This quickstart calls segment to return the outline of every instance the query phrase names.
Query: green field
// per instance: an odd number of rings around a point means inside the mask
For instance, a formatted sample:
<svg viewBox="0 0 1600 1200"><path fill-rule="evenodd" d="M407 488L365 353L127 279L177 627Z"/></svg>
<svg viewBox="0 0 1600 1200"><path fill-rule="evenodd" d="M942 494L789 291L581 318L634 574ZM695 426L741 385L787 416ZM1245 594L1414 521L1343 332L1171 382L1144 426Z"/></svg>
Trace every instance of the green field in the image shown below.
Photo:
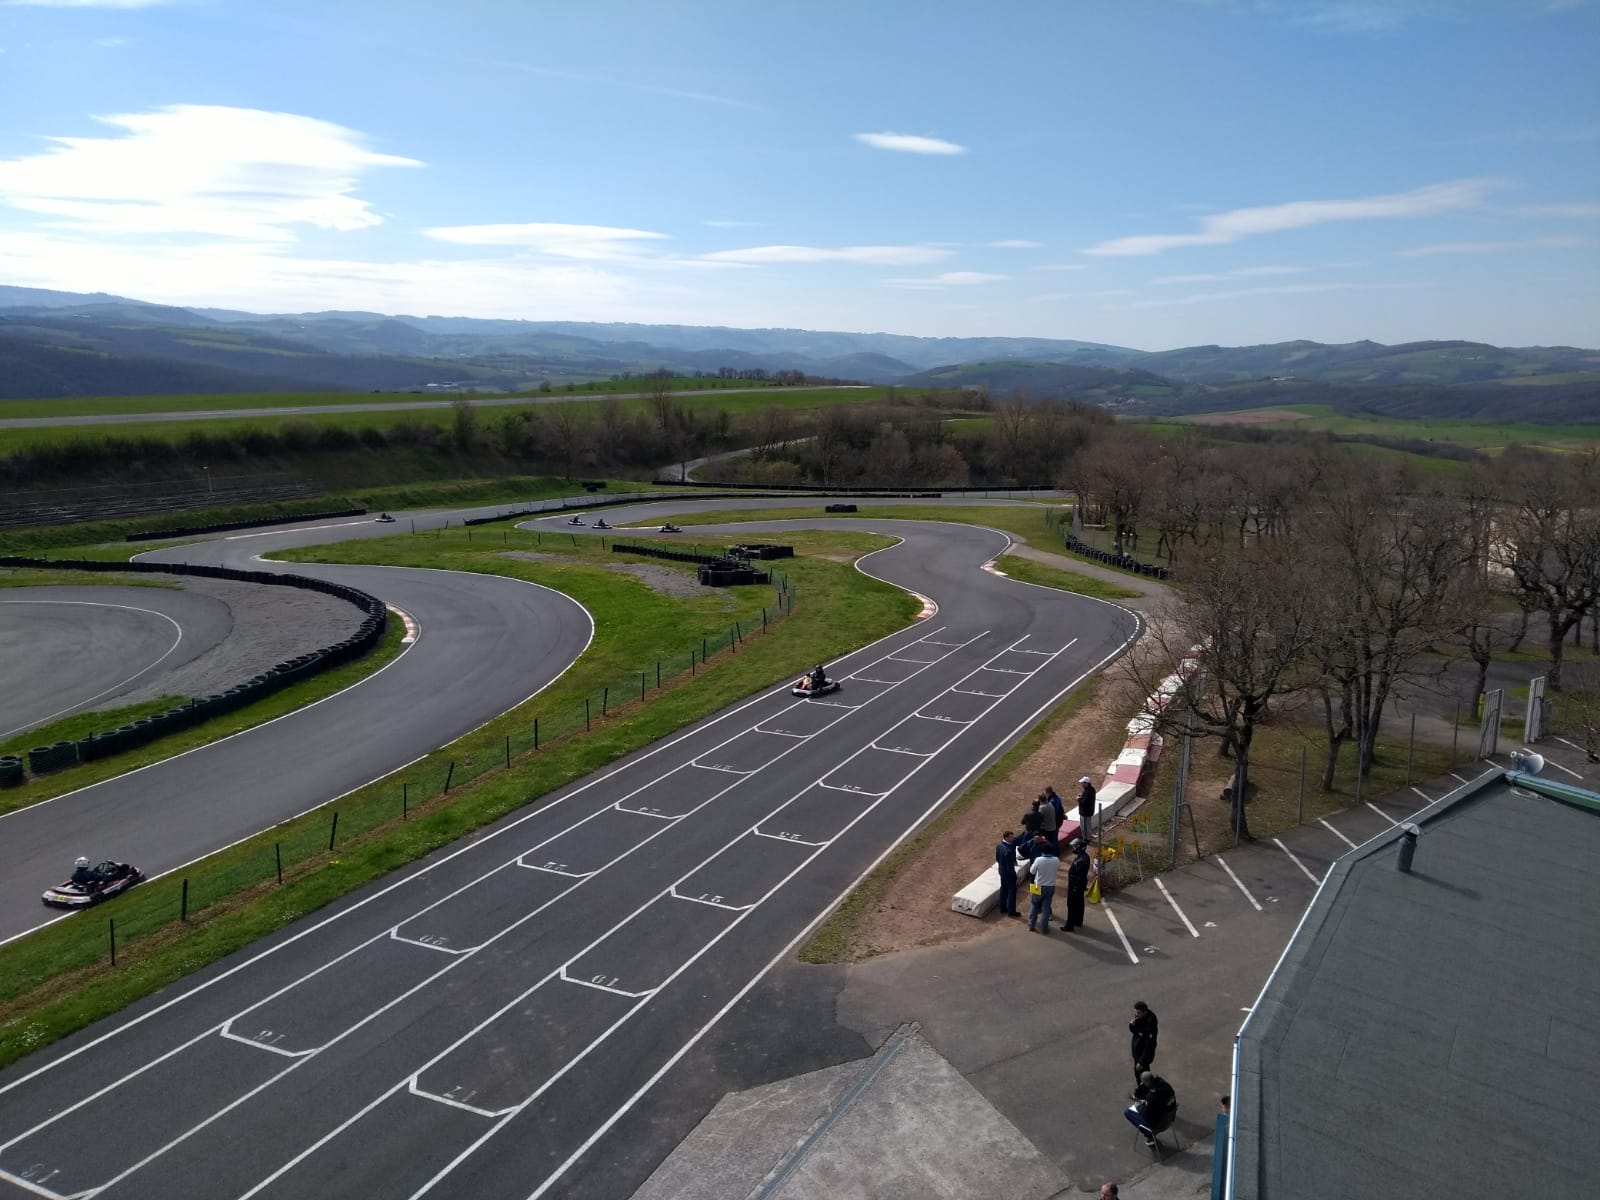
<svg viewBox="0 0 1600 1200"><path fill-rule="evenodd" d="M318 428L335 427L355 431L374 428L387 430L402 424L430 425L445 431L452 427L456 414L449 404L439 408L400 410L375 407L382 403L395 403L395 395L320 393L309 396L286 397L270 406L296 410L281 414L87 425L0 428L0 456L36 447L86 441L144 439L177 443L194 434L221 436L259 429L275 429L291 422ZM694 413L725 411L736 416L772 407L800 410L883 401L887 388L774 389L730 390L713 395L680 397L677 403ZM207 401L185 407L197 411L234 407L268 407L247 402L261 397L134 398L92 402L135 406L107 409L109 413L166 412L180 410L145 406L169 399ZM550 406L533 396L527 403L474 408L480 426L490 426L504 416L527 408L544 409ZM562 405L583 420L598 418L603 400L562 401ZM303 408L357 402L374 404L371 411L320 413ZM649 413L649 399L620 400L625 412ZM48 415L52 413L14 413L0 406L0 417ZM14 401L3 404L35 405L46 402ZM226 399L243 401L237 404L214 403Z"/></svg>
<svg viewBox="0 0 1600 1200"><path fill-rule="evenodd" d="M1231 412L1202 414L1187 418L1170 418L1146 424L1147 429L1172 432L1232 421L1267 428L1387 437L1429 439L1492 452L1514 444L1569 450L1600 443L1600 425L1555 425L1513 421L1495 422L1449 418L1410 419L1344 414L1327 405L1304 404ZM1263 419L1266 412L1294 413L1275 420ZM1515 406L1515 398L1508 396L1507 407Z"/></svg>

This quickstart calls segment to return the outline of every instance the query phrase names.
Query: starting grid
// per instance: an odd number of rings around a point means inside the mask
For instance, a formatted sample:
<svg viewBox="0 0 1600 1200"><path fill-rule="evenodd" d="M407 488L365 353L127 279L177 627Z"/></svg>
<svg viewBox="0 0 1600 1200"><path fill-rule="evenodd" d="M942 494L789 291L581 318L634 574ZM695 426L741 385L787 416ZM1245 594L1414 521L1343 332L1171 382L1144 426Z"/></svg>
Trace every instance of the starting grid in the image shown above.
<svg viewBox="0 0 1600 1200"><path fill-rule="evenodd" d="M841 678L877 690L853 703L851 692L799 702L761 719L556 832L247 1006L60 1108L60 1095L43 1096L34 1111L52 1114L0 1143L0 1179L44 1200L86 1200L122 1183L398 1006L449 979L452 973L804 746L844 726L854 715L989 635L939 641L940 626ZM403 1105L437 1105L468 1120L438 1123L455 1154L409 1194L421 1198L574 1069L963 734L1071 649L1077 638L1050 649L1024 648L1025 636L1005 647L806 784L457 1037L238 1196L298 1196L315 1188L295 1171L361 1123ZM238 1094L199 1113L148 1102L181 1092L185 1078L226 1079ZM52 1071L73 1058L69 1054L1 1089L55 1090ZM72 1150L89 1142L116 1145L117 1167L95 1169ZM530 1193L542 1197L606 1128L609 1121Z"/></svg>

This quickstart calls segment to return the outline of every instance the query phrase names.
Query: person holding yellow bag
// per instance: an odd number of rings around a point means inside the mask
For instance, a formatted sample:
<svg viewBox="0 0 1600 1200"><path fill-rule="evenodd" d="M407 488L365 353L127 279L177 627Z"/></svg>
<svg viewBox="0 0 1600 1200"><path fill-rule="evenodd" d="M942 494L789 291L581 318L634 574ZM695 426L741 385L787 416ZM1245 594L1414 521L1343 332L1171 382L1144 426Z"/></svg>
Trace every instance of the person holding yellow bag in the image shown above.
<svg viewBox="0 0 1600 1200"><path fill-rule="evenodd" d="M1039 932L1049 935L1052 904L1060 862L1055 851L1041 835L1035 844L1043 843L1040 852L1033 860L1030 893L1031 898L1028 929L1032 932L1041 913L1043 918L1039 925Z"/></svg>

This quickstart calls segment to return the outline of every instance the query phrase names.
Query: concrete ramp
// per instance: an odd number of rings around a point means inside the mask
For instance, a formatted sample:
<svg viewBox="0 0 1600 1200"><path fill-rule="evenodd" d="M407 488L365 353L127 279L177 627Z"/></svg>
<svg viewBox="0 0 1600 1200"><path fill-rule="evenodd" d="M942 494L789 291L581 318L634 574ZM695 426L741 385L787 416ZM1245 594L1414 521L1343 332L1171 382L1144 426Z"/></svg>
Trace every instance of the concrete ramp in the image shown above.
<svg viewBox="0 0 1600 1200"><path fill-rule="evenodd" d="M967 1200L978 1195L990 1200L1039 1200L1067 1189L1069 1180L920 1036L915 1024L899 1028L871 1058L826 1069L724 1097L635 1194L632 1200L791 1200L867 1198L874 1200Z"/></svg>

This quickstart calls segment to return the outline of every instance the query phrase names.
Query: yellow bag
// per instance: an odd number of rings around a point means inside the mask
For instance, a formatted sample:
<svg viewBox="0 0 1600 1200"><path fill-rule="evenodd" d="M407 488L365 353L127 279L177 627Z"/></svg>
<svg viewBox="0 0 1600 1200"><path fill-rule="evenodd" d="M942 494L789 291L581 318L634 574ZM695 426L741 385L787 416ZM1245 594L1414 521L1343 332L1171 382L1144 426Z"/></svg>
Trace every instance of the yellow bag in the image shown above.
<svg viewBox="0 0 1600 1200"><path fill-rule="evenodd" d="M1041 896L1043 890L1041 885L1035 882L1031 882L1029 885L1030 894L1034 896Z"/></svg>
<svg viewBox="0 0 1600 1200"><path fill-rule="evenodd" d="M1101 899L1101 894L1098 876L1097 874L1091 878L1086 894L1087 902L1093 904L1098 904Z"/></svg>

